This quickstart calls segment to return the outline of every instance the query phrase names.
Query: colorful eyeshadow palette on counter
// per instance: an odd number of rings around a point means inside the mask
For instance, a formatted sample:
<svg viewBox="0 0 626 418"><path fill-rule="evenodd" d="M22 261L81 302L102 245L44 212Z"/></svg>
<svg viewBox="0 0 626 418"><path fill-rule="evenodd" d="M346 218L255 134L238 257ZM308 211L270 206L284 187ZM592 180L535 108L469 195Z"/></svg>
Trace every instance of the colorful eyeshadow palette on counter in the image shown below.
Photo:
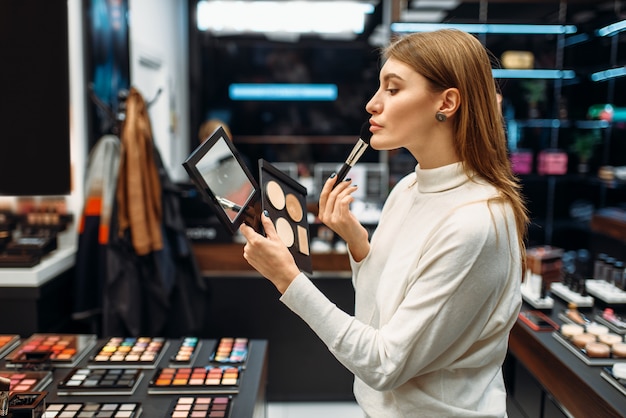
<svg viewBox="0 0 626 418"><path fill-rule="evenodd" d="M18 367L28 361L28 358L34 355L49 352L49 357L46 356L55 367L75 367L97 343L97 339L96 335L88 334L34 334L25 340L6 357L6 366L10 368L14 367Z"/></svg>
<svg viewBox="0 0 626 418"><path fill-rule="evenodd" d="M38 392L45 389L52 381L52 372L48 371L0 371L0 376L10 380L10 391L15 392Z"/></svg>
<svg viewBox="0 0 626 418"><path fill-rule="evenodd" d="M210 357L210 361L213 362L225 364L237 364L244 363L246 360L248 352L248 338L237 338L225 337L220 339L215 351Z"/></svg>
<svg viewBox="0 0 626 418"><path fill-rule="evenodd" d="M187 366L191 365L197 356L199 351L202 344L198 337L185 337L181 342L177 352L170 359L170 367L176 367Z"/></svg>
<svg viewBox="0 0 626 418"><path fill-rule="evenodd" d="M143 369L131 368L105 368L101 369L89 368L75 368L65 378L58 383L58 395L132 395L136 389L143 376Z"/></svg>
<svg viewBox="0 0 626 418"><path fill-rule="evenodd" d="M305 272L312 273L312 263L310 253L309 227L307 216L306 197L307 191L305 187L263 159L259 159L259 163L262 203L262 209L268 211L270 218L273 222L278 235L291 252L299 268Z"/></svg>
<svg viewBox="0 0 626 418"><path fill-rule="evenodd" d="M20 335L0 335L0 359L2 358L9 352L19 344L20 340Z"/></svg>
<svg viewBox="0 0 626 418"><path fill-rule="evenodd" d="M155 368L158 363L164 354L169 344L164 338L138 337L139 338L128 337L130 338L114 337L108 340L89 361L89 367L95 367L99 368L124 366L142 368Z"/></svg>
<svg viewBox="0 0 626 418"><path fill-rule="evenodd" d="M167 417L174 418L224 418L229 416L232 398L228 396L205 397L180 397L174 402Z"/></svg>
<svg viewBox="0 0 626 418"><path fill-rule="evenodd" d="M157 370L149 385L148 394L211 394L238 393L239 384L242 372L240 367L230 366L205 366L207 367L183 368L165 368Z"/></svg>
<svg viewBox="0 0 626 418"><path fill-rule="evenodd" d="M45 412L42 418L98 418L102 417L113 418L136 418L141 416L142 411L142 407L140 403L95 403L91 402L83 403L59 403L55 402L47 405Z"/></svg>

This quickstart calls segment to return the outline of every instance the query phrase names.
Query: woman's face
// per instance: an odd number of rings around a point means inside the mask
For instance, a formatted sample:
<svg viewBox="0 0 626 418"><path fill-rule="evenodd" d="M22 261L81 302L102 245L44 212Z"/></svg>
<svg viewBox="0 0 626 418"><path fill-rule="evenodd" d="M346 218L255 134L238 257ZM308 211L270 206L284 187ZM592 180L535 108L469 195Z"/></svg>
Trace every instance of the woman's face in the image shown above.
<svg viewBox="0 0 626 418"><path fill-rule="evenodd" d="M367 104L366 109L371 115L370 122L373 135L370 141L372 148L379 150L389 150L404 147L416 155L423 146L437 123L435 115L441 104L438 94L431 92L428 80L407 65L397 60L388 59L380 71L380 84L379 88Z"/></svg>

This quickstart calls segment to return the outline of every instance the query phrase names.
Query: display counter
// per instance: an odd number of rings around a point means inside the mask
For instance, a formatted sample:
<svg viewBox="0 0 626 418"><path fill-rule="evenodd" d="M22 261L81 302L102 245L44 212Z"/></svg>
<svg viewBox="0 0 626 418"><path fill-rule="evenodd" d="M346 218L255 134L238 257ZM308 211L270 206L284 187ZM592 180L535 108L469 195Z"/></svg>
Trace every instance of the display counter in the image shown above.
<svg viewBox="0 0 626 418"><path fill-rule="evenodd" d="M61 330L71 322L71 311L73 304L73 289L74 269L77 246L77 236L75 230L69 226L68 231L58 234L58 247L49 254L43 257L40 263L30 268L0 268L0 317L11 319L0 321L0 333L14 333L26 336L36 332L55 332Z"/></svg>
<svg viewBox="0 0 626 418"><path fill-rule="evenodd" d="M509 351L517 362L531 374L545 392L529 397L528 382L524 382L515 370L509 378L511 382L510 395L523 405L526 416L552 416L541 410L540 404L545 400L544 395L549 395L558 407L575 417L623 417L626 412L626 396L614 387L601 376L602 366L591 366L586 364L549 332L535 331L519 319L510 334ZM555 298L554 307L550 312L545 312L558 324L564 323L558 316L567 306L560 300ZM526 305L521 309L533 309ZM533 414L534 409L538 415Z"/></svg>
<svg viewBox="0 0 626 418"><path fill-rule="evenodd" d="M167 340L167 348L153 368L140 366L140 377L131 394L122 395L115 393L115 389L109 389L111 394L86 395L80 392L80 388L74 391L79 394L61 396L59 392L66 390L67 377L74 375L74 370L86 371L91 370L116 372L120 370L137 370L135 365L110 367L106 368L93 366L92 358L107 340L99 340L90 353L83 358L74 368L54 367L52 371L52 381L41 389L48 392L45 399L47 405L54 404L61 408L60 404L77 404L96 403L114 408L114 405L123 405L140 404L142 417L172 417L170 413L181 398L191 399L225 397L229 398L229 414L212 416L227 416L231 418L263 418L267 416L265 393L267 378L267 365L268 343L263 340L249 340L247 357L241 365L242 370L236 387L232 390L224 391L219 387L194 392L194 388L180 386L172 389L172 393L149 393L154 385L151 383L162 368L171 366L169 359L175 355L181 345L182 339ZM215 351L218 340L200 340L199 351L192 364L195 368L202 368L209 365L211 356ZM17 370L7 367L7 361L3 360L1 365L4 373ZM108 415L96 415L99 416L138 416L133 414ZM98 388L92 391L106 391L106 389ZM196 416L194 415L173 415L177 416Z"/></svg>

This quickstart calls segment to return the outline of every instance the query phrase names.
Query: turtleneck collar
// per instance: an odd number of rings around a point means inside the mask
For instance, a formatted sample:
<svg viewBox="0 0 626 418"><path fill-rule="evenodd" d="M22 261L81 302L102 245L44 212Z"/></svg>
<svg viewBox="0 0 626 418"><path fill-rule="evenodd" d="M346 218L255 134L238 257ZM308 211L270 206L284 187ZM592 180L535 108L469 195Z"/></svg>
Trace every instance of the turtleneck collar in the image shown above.
<svg viewBox="0 0 626 418"><path fill-rule="evenodd" d="M418 189L420 193L434 193L449 190L458 187L468 181L470 180L463 170L463 166L462 162L454 163L432 169L422 169L418 164L415 168L416 178Z"/></svg>

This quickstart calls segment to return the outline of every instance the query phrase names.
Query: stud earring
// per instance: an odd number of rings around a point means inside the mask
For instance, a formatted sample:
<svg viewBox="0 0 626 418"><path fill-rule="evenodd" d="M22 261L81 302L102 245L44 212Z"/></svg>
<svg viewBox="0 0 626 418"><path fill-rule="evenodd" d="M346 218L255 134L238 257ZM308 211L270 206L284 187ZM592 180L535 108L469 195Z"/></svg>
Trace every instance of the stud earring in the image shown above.
<svg viewBox="0 0 626 418"><path fill-rule="evenodd" d="M447 116L443 113L439 111L437 111L435 116L436 118L439 122L443 122L447 120Z"/></svg>

